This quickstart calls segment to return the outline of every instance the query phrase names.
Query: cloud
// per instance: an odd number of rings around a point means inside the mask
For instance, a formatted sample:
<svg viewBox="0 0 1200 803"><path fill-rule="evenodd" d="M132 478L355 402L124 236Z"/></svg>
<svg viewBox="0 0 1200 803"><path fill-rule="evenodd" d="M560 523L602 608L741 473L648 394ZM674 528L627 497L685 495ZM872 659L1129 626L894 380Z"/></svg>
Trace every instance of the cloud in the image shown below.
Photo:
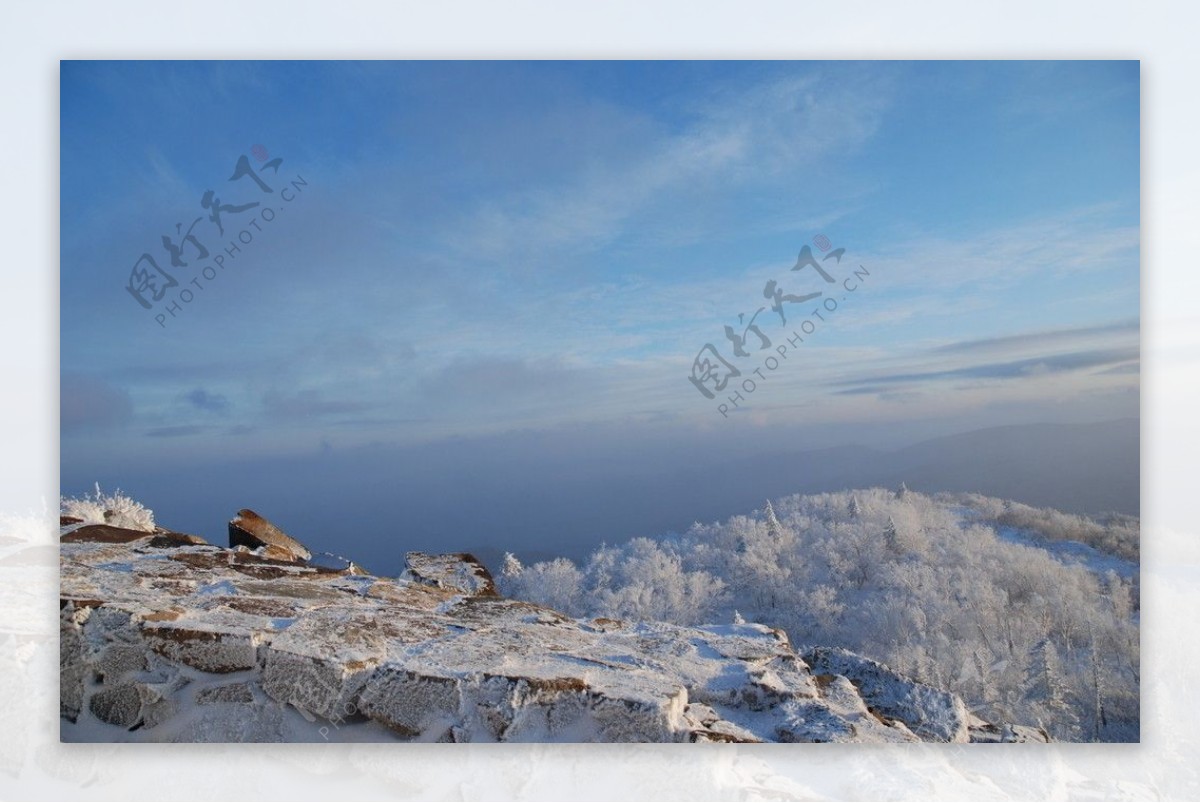
<svg viewBox="0 0 1200 803"><path fill-rule="evenodd" d="M167 438L186 437L201 434L210 430L211 427L203 425L176 425L151 429L145 433L147 437L160 438Z"/></svg>
<svg viewBox="0 0 1200 803"><path fill-rule="evenodd" d="M228 412L230 405L228 399L223 395L211 393L201 387L182 395L183 399L197 409L207 412L223 415Z"/></svg>
<svg viewBox="0 0 1200 803"><path fill-rule="evenodd" d="M60 382L60 421L63 432L95 431L114 428L126 423L133 417L133 404L129 394L123 389L102 378L80 374L63 372Z"/></svg>
<svg viewBox="0 0 1200 803"><path fill-rule="evenodd" d="M1034 330L990 337L949 342L922 349L894 349L889 353L864 354L851 377L837 376L828 384L838 396L868 396L894 392L898 386L926 384L951 380L1015 380L1088 371L1093 376L1135 374L1139 353L1139 323L1127 320L1078 327Z"/></svg>
<svg viewBox="0 0 1200 803"><path fill-rule="evenodd" d="M570 364L562 358L556 357L537 359L508 356L460 358L450 363L423 384L430 398L442 403L453 403L465 400L482 404L487 404L499 398L513 400L542 398L549 395L561 398L564 392L575 392L592 384L584 367Z"/></svg>
<svg viewBox="0 0 1200 803"><path fill-rule="evenodd" d="M967 289L974 295L1017 287L1030 290L1051 277L1061 280L1072 276L1095 275L1115 270L1136 271L1139 264L1140 232L1135 218L1131 224L1112 204L1097 204L1051 216L1027 220L956 238L919 233L905 241L896 243L885 252L858 254L856 258L879 268L882 275L902 277L917 294L928 290ZM1131 279L1128 286L1137 288Z"/></svg>
<svg viewBox="0 0 1200 803"><path fill-rule="evenodd" d="M1127 321L1104 325L1029 332L1013 335L962 341L947 344L933 349L933 353L942 354L963 354L1000 351L1004 352L1031 347L1043 348L1066 343L1075 343L1096 338L1107 338L1113 335L1130 335L1136 340L1140 331L1139 321Z"/></svg>
<svg viewBox="0 0 1200 803"><path fill-rule="evenodd" d="M870 395L883 394L891 391L893 389L885 385L877 384L868 384L841 390L834 392L840 395L854 396L859 395Z"/></svg>
<svg viewBox="0 0 1200 803"><path fill-rule="evenodd" d="M694 205L701 195L766 181L777 184L793 171L839 152L856 148L877 132L889 101L884 87L890 80L876 70L870 77L850 71L818 72L763 81L756 85L718 88L689 115L691 124L649 140L632 142L627 150L553 184L513 193L483 203L455 223L453 242L463 255L498 259L539 254L549 249L589 247L609 242L624 232L630 220L643 222L648 210L661 208L668 212L676 239L694 240L712 236L707 226L689 232L678 228L678 200ZM657 225L654 236L661 241L663 229Z"/></svg>
<svg viewBox="0 0 1200 803"><path fill-rule="evenodd" d="M327 399L317 390L303 390L288 394L273 390L264 394L262 401L268 418L273 419L300 419L333 416L364 411L370 409L370 405L362 402L340 399Z"/></svg>
<svg viewBox="0 0 1200 803"><path fill-rule="evenodd" d="M1096 372L1101 375L1128 375L1140 373L1140 360L1119 365Z"/></svg>
<svg viewBox="0 0 1200 803"><path fill-rule="evenodd" d="M851 380L833 383L837 385L854 386L864 383L873 386L929 382L950 379L1017 379L1055 374L1094 368L1118 365L1138 358L1139 352L1137 347L1074 352L1005 362L984 363L950 369L874 376L864 380Z"/></svg>

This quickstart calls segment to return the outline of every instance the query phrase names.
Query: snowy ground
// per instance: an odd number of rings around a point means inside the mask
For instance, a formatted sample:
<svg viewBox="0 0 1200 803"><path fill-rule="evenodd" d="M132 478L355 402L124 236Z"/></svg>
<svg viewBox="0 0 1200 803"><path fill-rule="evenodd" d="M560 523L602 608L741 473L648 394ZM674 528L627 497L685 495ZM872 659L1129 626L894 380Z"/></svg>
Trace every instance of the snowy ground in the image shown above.
<svg viewBox="0 0 1200 803"><path fill-rule="evenodd" d="M1065 565L1082 567L1099 575L1112 571L1125 580L1138 576L1139 568L1138 564L1102 552L1088 545L1075 541L1055 541L1046 539L1030 531L1007 526L996 526L996 532L999 537L1009 542L1042 549Z"/></svg>

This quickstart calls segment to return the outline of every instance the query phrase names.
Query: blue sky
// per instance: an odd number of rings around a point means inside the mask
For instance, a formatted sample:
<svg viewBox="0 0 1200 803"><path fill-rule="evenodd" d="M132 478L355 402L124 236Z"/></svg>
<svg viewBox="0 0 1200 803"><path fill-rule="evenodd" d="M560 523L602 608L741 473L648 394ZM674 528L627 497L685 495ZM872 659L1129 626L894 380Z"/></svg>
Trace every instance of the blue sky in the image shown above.
<svg viewBox="0 0 1200 803"><path fill-rule="evenodd" d="M63 62L61 66L61 353L63 490L148 469L509 436L537 438L583 432L661 441L664 448L752 449L788 433L815 446L886 438L896 442L1009 422L1098 420L1138 415L1139 273L1139 67L1137 62L211 62ZM762 294L768 279L795 294L823 289L814 270L789 270L817 234L846 249L842 262L824 262L837 279L839 308L726 418L686 380L706 342L749 373L768 354L750 334L751 357L737 363L723 329L767 304L757 320L775 350L789 334ZM259 202L260 208L225 215L226 237L205 217L193 230L211 255L170 271L180 282L147 310L125 288L142 252L171 267L160 238L206 214L200 199L210 189L227 204ZM201 271L243 229L254 236L210 282ZM155 320L193 277L192 299L161 327ZM248 177L228 181L242 155L274 192L262 193ZM859 264L871 274L852 295L839 284ZM274 221L247 228L263 206L279 210ZM301 177L290 202L279 193ZM807 316L789 305L793 326Z"/></svg>

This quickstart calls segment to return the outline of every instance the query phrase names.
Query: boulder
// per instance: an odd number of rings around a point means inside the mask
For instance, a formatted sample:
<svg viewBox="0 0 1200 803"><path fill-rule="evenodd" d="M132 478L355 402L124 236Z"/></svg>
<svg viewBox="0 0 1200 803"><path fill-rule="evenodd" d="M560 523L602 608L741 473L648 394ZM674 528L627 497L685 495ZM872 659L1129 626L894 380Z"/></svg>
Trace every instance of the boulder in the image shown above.
<svg viewBox="0 0 1200 803"><path fill-rule="evenodd" d="M125 684L99 691L90 698L89 707L92 713L102 722L128 728L135 724L141 716L142 702L137 686L133 684Z"/></svg>
<svg viewBox="0 0 1200 803"><path fill-rule="evenodd" d="M252 550L263 550L260 554L271 559L290 561L307 561L312 557L311 552L302 544L284 533L269 521L251 510L243 508L229 523L229 547L244 546Z"/></svg>

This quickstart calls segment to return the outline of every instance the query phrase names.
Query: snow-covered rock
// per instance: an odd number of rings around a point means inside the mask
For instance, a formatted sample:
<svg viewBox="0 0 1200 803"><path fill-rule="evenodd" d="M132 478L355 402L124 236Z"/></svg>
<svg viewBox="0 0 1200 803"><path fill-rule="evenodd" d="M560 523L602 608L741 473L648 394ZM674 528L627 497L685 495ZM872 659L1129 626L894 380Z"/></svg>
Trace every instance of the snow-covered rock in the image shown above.
<svg viewBox="0 0 1200 803"><path fill-rule="evenodd" d="M1004 723L999 725L987 722L978 717L972 716L969 725L971 742L982 743L1047 743L1051 741L1050 736L1044 728Z"/></svg>
<svg viewBox="0 0 1200 803"><path fill-rule="evenodd" d="M804 656L813 673L823 676L843 677L853 685L870 711L885 721L890 719L902 721L919 736L930 741L969 742L969 714L963 701L955 695L911 680L880 663L841 649L818 647L805 652Z"/></svg>
<svg viewBox="0 0 1200 803"><path fill-rule="evenodd" d="M965 709L955 696L907 680L885 667L841 651L815 651L819 672L794 651L782 631L755 624L685 627L653 622L571 619L546 607L497 597L485 568L472 558L410 554L407 576L394 580L198 543L165 532L117 533L102 525L76 529L65 525L61 546L61 733L65 741L300 741L341 740L492 741L964 741L967 734Z"/></svg>
<svg viewBox="0 0 1200 803"><path fill-rule="evenodd" d="M419 552L407 552L406 557L407 568L400 579L420 582L440 588L456 590L469 595L496 595L496 590L494 580L491 574L478 559L468 553L462 553L443 555L435 555Z"/></svg>

